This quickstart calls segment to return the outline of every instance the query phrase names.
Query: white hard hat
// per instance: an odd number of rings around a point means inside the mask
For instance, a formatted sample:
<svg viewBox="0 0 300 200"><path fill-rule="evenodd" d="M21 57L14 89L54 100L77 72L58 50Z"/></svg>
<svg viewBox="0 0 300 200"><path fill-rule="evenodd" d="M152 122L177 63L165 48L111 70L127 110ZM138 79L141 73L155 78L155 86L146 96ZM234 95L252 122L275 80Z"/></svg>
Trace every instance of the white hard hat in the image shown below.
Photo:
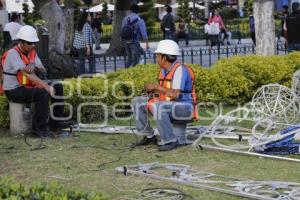
<svg viewBox="0 0 300 200"><path fill-rule="evenodd" d="M31 26L27 25L26 25L22 27L21 27L16 36L17 38L18 39L23 40L29 42L38 42L39 40L39 38L38 38L36 30Z"/></svg>
<svg viewBox="0 0 300 200"><path fill-rule="evenodd" d="M159 53L169 55L180 55L180 50L178 44L172 40L162 40L158 43L157 50L156 48L155 53Z"/></svg>

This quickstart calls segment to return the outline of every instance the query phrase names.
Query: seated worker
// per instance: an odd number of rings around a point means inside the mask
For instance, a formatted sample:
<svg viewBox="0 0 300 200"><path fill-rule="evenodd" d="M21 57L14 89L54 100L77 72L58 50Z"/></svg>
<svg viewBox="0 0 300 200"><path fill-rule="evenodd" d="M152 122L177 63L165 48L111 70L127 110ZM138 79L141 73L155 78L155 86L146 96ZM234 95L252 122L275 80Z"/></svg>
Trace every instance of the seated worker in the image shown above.
<svg viewBox="0 0 300 200"><path fill-rule="evenodd" d="M151 97L135 97L132 101L135 122L137 130L142 133L147 135L142 140L138 142L138 145L142 145L157 144L157 139L151 126L148 118L148 114L152 114L153 116L163 144L157 149L160 151L166 151L174 149L182 145L178 143L178 139L173 132L172 126L172 122L177 121L188 121L198 118L196 106L196 95L194 89L194 73L190 68L177 61L177 56L180 55L180 50L178 44L171 40L163 40L160 41L156 50L156 60L160 68L160 73L158 79L160 83L149 83L145 85L145 89Z"/></svg>
<svg viewBox="0 0 300 200"><path fill-rule="evenodd" d="M52 136L47 130L49 114L49 102L50 96L63 96L63 88L61 84L55 84L53 87L42 81L35 73L38 72L47 72L40 60L35 50L35 43L39 41L36 30L32 27L27 25L21 28L17 34L18 44L4 54L1 61L3 68L3 89L9 101L20 103L29 104L33 103L35 107L35 112L32 126L34 135L42 137ZM73 123L70 121L58 121L50 119L49 124L50 128L64 128L68 127ZM64 105L54 106L53 113L55 118L63 117L64 113ZM57 102L64 102L61 98L58 99L52 98L52 103Z"/></svg>

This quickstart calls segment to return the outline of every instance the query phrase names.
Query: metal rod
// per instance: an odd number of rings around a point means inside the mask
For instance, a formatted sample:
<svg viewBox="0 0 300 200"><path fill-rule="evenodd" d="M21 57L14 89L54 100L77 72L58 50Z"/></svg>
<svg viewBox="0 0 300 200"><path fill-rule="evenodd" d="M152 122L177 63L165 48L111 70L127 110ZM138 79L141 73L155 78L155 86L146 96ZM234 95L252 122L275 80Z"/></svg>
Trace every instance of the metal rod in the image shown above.
<svg viewBox="0 0 300 200"><path fill-rule="evenodd" d="M236 150L229 149L225 148L217 147L209 145L200 145L201 147L213 150L217 150L226 152L242 154L242 155L246 155L262 157L267 158L280 160L287 161L296 162L300 162L300 159L289 158L285 157L275 156L264 154L256 153L252 152L248 152Z"/></svg>

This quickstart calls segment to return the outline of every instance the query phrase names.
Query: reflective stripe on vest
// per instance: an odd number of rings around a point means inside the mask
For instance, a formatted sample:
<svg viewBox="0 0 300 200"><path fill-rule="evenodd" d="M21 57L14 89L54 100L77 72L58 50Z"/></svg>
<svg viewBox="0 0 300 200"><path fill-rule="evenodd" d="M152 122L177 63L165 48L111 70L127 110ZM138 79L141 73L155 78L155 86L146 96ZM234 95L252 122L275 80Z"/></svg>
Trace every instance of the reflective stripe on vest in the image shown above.
<svg viewBox="0 0 300 200"><path fill-rule="evenodd" d="M171 89L172 87L172 82L175 72L180 65L181 67L181 63L177 62L175 64L169 72L164 76L160 70L160 72L158 77L159 83L159 85L165 88ZM192 82L192 91L189 91L190 94L191 92L193 103L193 118L194 120L198 120L199 116L198 115L197 101L197 98L194 85L195 76L193 71L190 66L185 66L188 71L190 76L191 76ZM158 101L169 101L174 100L166 94L163 94L161 93L158 98L152 98L148 100L147 104L147 108L152 114L153 112L153 104Z"/></svg>

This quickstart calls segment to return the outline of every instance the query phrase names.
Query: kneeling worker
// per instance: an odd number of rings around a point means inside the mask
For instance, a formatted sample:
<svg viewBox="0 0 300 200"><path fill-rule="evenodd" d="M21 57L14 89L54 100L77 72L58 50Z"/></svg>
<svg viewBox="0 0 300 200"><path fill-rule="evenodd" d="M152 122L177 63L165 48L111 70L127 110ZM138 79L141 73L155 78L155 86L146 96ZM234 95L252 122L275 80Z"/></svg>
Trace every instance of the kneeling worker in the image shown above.
<svg viewBox="0 0 300 200"><path fill-rule="evenodd" d="M157 56L156 60L160 68L160 73L158 79L159 83L150 83L145 85L145 89L151 97L135 97L132 102L136 127L139 132L147 135L137 144L140 145L157 144L157 139L151 126L148 118L148 114L151 113L156 121L157 128L160 134L162 145L157 149L161 151L166 151L174 149L181 145L173 131L173 127L172 123L181 122L187 122L193 119L198 119L196 96L194 85L194 74L190 67L184 65L177 60L177 56L180 55L180 50L178 44L171 40L161 40L155 52Z"/></svg>
<svg viewBox="0 0 300 200"><path fill-rule="evenodd" d="M49 102L50 96L63 96L63 88L61 84L55 84L53 87L42 81L34 72L40 72L45 73L46 71L35 50L35 43L39 41L36 30L33 27L26 25L19 30L17 34L18 43L16 46L4 53L1 61L3 68L3 87L5 94L10 101L17 103L22 103L27 104L34 103L35 109L34 119L32 124L33 134L42 137L52 136L47 130L49 114ZM50 119L49 124L50 128L65 128L71 125L72 122L68 121L58 121ZM54 106L53 113L56 118L63 117L64 113L64 105ZM56 99L52 98L52 103L57 102L63 102L63 99Z"/></svg>

